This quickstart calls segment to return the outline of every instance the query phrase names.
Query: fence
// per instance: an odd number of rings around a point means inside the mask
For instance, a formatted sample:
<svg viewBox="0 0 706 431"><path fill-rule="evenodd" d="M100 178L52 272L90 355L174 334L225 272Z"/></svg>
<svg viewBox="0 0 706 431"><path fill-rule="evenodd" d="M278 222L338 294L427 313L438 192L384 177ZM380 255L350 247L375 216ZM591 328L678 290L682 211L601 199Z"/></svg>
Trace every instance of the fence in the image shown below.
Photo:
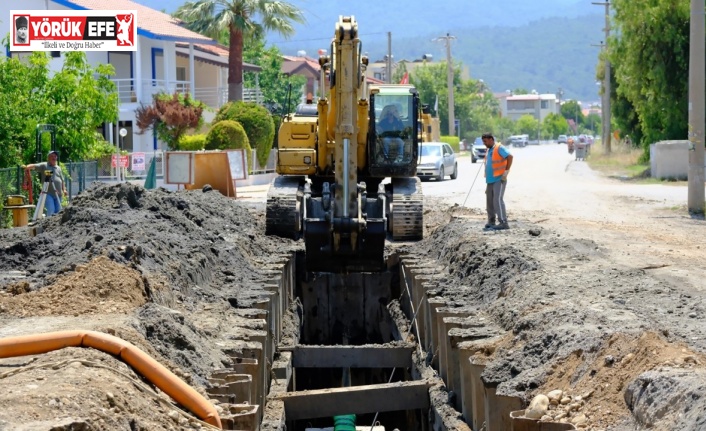
<svg viewBox="0 0 706 431"><path fill-rule="evenodd" d="M162 150L146 152L133 152L121 155L120 160L120 169L117 168L117 157L114 155L104 157L97 160L97 172L96 176L98 181L118 181L117 173L120 172L120 179L125 180L146 179L148 170L153 158L156 158L156 174L157 178L162 178L164 170L163 161L164 159Z"/></svg>
<svg viewBox="0 0 706 431"><path fill-rule="evenodd" d="M66 173L65 178L69 202L76 195L85 189L91 182L99 180L97 173L97 161L85 161L83 162L71 162L63 164ZM25 176L24 170L19 166L15 166L17 167L0 169L0 199L3 203L7 195L24 195L29 204L29 192L23 188ZM41 184L39 180L39 176L33 172L32 179L32 185L33 202L34 204L41 190Z"/></svg>
<svg viewBox="0 0 706 431"><path fill-rule="evenodd" d="M145 179L147 175L147 170L153 158L156 157L157 161L156 168L156 175L159 180L164 177L164 152L160 150L152 152L133 152L122 155L120 175L122 180L136 180ZM258 174L274 172L277 159L275 150L271 151L265 165L261 165L257 162L256 151L253 149L251 153L246 155L246 165L250 174ZM100 181L117 181L116 175L115 156L107 156L98 160L98 170L97 179Z"/></svg>
<svg viewBox="0 0 706 431"><path fill-rule="evenodd" d="M114 156L108 156L95 161L70 162L63 164L66 173L65 178L69 201L75 196L96 181L101 182L113 182L118 181L116 164ZM145 179L152 159L156 157L156 176L158 180L164 177L164 152L160 150L151 152L134 152L121 156L120 180L124 181ZM0 199L4 202L7 195L23 195L28 199L28 192L23 189L24 177L24 170L18 165L17 167L0 169ZM255 150L250 154L246 155L246 162L249 174L261 174L274 172L277 161L277 152L273 148L264 166L258 163ZM35 204L40 190L39 177L33 173L33 195Z"/></svg>
<svg viewBox="0 0 706 431"><path fill-rule="evenodd" d="M139 82L135 79L112 79L116 86L118 97L121 103L136 103L140 102L148 104L152 102L153 95L161 93L171 94L175 93L185 94L190 92L191 86L189 81L147 80L143 80ZM228 102L228 87L218 86L211 87L195 87L193 94L194 98L213 108L217 109ZM260 88L243 88L242 100L248 102L254 102L262 105L264 102L264 96ZM135 89L139 84L142 91L142 100L138 100Z"/></svg>
<svg viewBox="0 0 706 431"><path fill-rule="evenodd" d="M276 167L277 161L277 153L276 149L272 149L264 166L262 166L257 162L256 152L253 148L251 155L247 158L248 162L249 172L252 174L258 174L269 173L274 172Z"/></svg>

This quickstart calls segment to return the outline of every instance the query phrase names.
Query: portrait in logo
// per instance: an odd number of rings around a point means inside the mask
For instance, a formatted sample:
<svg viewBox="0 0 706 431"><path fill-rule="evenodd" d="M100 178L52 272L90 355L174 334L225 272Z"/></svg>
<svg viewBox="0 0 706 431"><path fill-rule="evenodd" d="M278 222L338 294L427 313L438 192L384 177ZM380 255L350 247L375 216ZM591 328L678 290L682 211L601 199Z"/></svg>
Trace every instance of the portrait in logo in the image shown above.
<svg viewBox="0 0 706 431"><path fill-rule="evenodd" d="M15 18L15 45L29 45L29 20L27 16L19 16Z"/></svg>

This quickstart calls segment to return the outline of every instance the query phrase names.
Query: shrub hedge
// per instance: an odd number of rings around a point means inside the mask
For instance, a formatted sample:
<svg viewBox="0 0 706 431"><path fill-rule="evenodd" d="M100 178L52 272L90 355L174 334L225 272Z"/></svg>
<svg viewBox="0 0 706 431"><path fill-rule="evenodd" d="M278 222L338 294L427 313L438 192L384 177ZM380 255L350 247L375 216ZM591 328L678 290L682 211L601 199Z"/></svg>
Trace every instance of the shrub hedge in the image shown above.
<svg viewBox="0 0 706 431"><path fill-rule="evenodd" d="M198 134L194 135L186 135L181 137L178 143L177 149L183 151L199 151L205 149L206 141L206 134Z"/></svg>
<svg viewBox="0 0 706 431"><path fill-rule="evenodd" d="M238 101L228 103L221 107L215 117L214 124L226 120L231 120L236 121L241 124L246 133L250 143L256 150L257 158L261 166L265 164L272 148L275 131L274 122L270 113L266 108L255 103Z"/></svg>
<svg viewBox="0 0 706 431"><path fill-rule="evenodd" d="M228 120L216 122L206 136L204 149L209 150L246 149L246 154L249 154L251 150L249 139L242 125L236 121Z"/></svg>
<svg viewBox="0 0 706 431"><path fill-rule="evenodd" d="M460 139L456 136L441 136L440 138L441 142L448 143L457 154L460 150Z"/></svg>

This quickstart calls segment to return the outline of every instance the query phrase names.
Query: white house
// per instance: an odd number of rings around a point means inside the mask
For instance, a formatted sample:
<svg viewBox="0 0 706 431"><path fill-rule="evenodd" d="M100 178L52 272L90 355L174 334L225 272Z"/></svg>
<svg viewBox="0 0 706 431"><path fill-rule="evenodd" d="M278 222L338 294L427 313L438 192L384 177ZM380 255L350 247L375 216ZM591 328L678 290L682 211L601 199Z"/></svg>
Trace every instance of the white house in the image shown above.
<svg viewBox="0 0 706 431"><path fill-rule="evenodd" d="M119 95L119 125L105 125L103 133L108 141L116 142L118 128L125 128L129 132L122 143L122 149L129 151L147 151L164 149L164 145L150 133L139 135L135 123L135 111L141 103L150 104L155 93L162 92L187 92L214 109L204 114L207 121L213 118L214 111L228 100L228 50L207 37L189 30L182 26L179 21L169 15L128 0L4 0L0 5L0 36L10 32L10 10L136 10L137 20L137 52L86 52L90 64L111 64L115 69L114 79ZM52 52L51 70L59 70L64 62L60 52ZM244 89L244 100L260 100L259 90ZM27 53L8 51L7 56L23 58ZM258 66L244 64L244 71L260 71Z"/></svg>
<svg viewBox="0 0 706 431"><path fill-rule="evenodd" d="M503 97L496 97L500 103L501 111L503 117L509 118L514 121L525 115L530 115L542 122L549 114L558 112L557 98L555 94L526 94L522 95L510 95Z"/></svg>

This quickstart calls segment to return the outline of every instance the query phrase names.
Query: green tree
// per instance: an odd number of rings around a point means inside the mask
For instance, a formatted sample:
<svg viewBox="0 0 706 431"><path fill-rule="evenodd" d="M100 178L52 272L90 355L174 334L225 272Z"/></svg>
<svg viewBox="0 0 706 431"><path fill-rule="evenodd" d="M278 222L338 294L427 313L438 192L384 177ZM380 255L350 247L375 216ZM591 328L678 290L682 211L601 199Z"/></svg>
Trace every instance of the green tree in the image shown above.
<svg viewBox="0 0 706 431"><path fill-rule="evenodd" d="M547 136L551 138L555 138L559 135L564 134L568 134L569 127L567 121L562 115L551 113L545 117L542 125L543 133Z"/></svg>
<svg viewBox="0 0 706 431"><path fill-rule="evenodd" d="M453 80L454 96L454 112L455 118L460 120L461 131L471 132L478 129L482 123L487 123L487 117L499 113L499 106L487 87L483 87L483 91L479 91L479 82L474 80L462 80L461 75L461 64L454 64L454 76ZM438 116L442 135L448 134L448 107L449 93L447 83L447 64L442 62L437 64L425 64L416 68L410 76L410 82L419 92L421 103L434 107L438 96L438 112L434 113Z"/></svg>
<svg viewBox="0 0 706 431"><path fill-rule="evenodd" d="M214 120L214 124L224 120L232 120L240 123L246 132L251 146L255 147L258 161L263 166L266 162L273 144L274 132L274 123L271 114L263 107L254 103L238 102L229 102L219 110Z"/></svg>
<svg viewBox="0 0 706 431"><path fill-rule="evenodd" d="M160 140L164 141L170 149L179 149L180 138L190 129L197 129L202 123L203 104L190 98L189 94L183 95L177 92L172 95L162 93L154 95L152 105L141 105L136 111L136 123L139 129L139 135L148 130L154 130Z"/></svg>
<svg viewBox="0 0 706 431"><path fill-rule="evenodd" d="M518 119L515 124L515 129L518 134L526 134L534 137L538 137L539 124L538 120L533 116L529 114L525 114Z"/></svg>
<svg viewBox="0 0 706 431"><path fill-rule="evenodd" d="M419 94L421 103L428 104L432 109L432 114L439 116L439 112L434 112L433 109L438 96L438 107L440 111L445 102L449 99L442 100L441 96L446 92L446 66L439 64L430 64L425 62L422 66L416 68L410 78L410 83L415 86Z"/></svg>
<svg viewBox="0 0 706 431"><path fill-rule="evenodd" d="M512 135L514 130L515 124L510 118L504 117L495 117L495 120L493 122L492 129L489 130L493 133L496 138L504 142L505 138Z"/></svg>
<svg viewBox="0 0 706 431"><path fill-rule="evenodd" d="M561 115L567 120L572 120L576 125L576 130L572 130L572 133L580 134L579 126L584 123L584 116L582 111L581 106L576 100L571 100L566 102L561 105Z"/></svg>
<svg viewBox="0 0 706 431"><path fill-rule="evenodd" d="M80 159L91 150L91 147L97 144L95 130L105 122L113 122L117 120L118 96L115 83L109 79L114 72L112 65L98 65L95 69L88 63L84 52L66 52L64 56L64 63L61 71L55 74L48 83L46 88L45 115L47 123L61 125L57 130L57 141L71 143L64 148L63 160Z"/></svg>
<svg viewBox="0 0 706 431"><path fill-rule="evenodd" d="M600 115L596 113L590 113L586 118L585 122L586 130L588 130L590 134L594 135L599 134L602 127L602 120Z"/></svg>
<svg viewBox="0 0 706 431"><path fill-rule="evenodd" d="M281 51L276 47L265 48L264 38L255 38L245 46L243 57L246 62L260 66L262 70L257 73L257 81L263 94L265 101L279 107L286 107L288 100L296 101L301 99L303 87L306 83L306 77L299 75L287 75L282 72L282 65L283 61ZM255 87L256 73L247 71L244 76L245 85L249 87ZM290 96L289 92L290 84L292 91Z"/></svg>
<svg viewBox="0 0 706 431"><path fill-rule="evenodd" d="M243 60L244 38L262 34L266 31L274 31L286 37L294 34L293 22L305 22L302 12L291 4L281 0L199 0L194 2L187 2L176 11L175 16L185 21L191 29L218 40L224 31L228 31L229 62L228 81L229 101L242 101L243 79Z"/></svg>
<svg viewBox="0 0 706 431"><path fill-rule="evenodd" d="M397 83L401 82L402 78L404 77L405 73L408 73L407 67L405 62L400 62L395 69L392 74L392 77L391 82L393 83Z"/></svg>
<svg viewBox="0 0 706 431"><path fill-rule="evenodd" d="M52 75L49 70L49 60L45 52L34 52L25 60L10 58L0 62L0 149L0 168L18 164L34 162L36 125L47 123L56 125L56 144L62 155L62 160L80 160L90 157L106 145L105 139L94 131L105 122L117 121L118 101L114 83L108 78L114 72L111 65L89 66L84 52L69 52L64 54L65 60L63 68Z"/></svg>
<svg viewBox="0 0 706 431"><path fill-rule="evenodd" d="M629 134L634 140L639 137L646 151L649 144L663 139L685 139L688 135L688 85L690 0L664 0L645 2L626 0L615 0L613 4L614 12L613 20L616 32L609 42L609 55L615 77L616 93L612 96L618 105L613 113L623 135ZM636 118L628 111L630 106L635 110Z"/></svg>

